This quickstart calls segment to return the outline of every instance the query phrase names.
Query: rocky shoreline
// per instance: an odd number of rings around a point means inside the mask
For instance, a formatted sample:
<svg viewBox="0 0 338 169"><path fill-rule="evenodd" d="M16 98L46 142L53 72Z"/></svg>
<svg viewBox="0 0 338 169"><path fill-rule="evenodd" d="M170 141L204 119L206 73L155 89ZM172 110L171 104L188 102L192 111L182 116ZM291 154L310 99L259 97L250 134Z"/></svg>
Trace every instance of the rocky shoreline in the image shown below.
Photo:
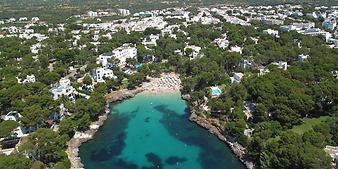
<svg viewBox="0 0 338 169"><path fill-rule="evenodd" d="M243 146L236 142L232 142L228 139L221 133L224 133L224 130L214 125L209 121L204 118L197 115L193 110L194 109L190 109L191 111L191 113L189 119L190 121L195 122L195 123L209 131L210 133L218 137L218 139L226 143L230 147L233 152L246 167L246 168L250 169L254 169L256 168L253 162L249 161L245 158L245 149Z"/></svg>
<svg viewBox="0 0 338 169"><path fill-rule="evenodd" d="M71 169L84 169L84 165L83 165L79 156L79 147L84 143L92 139L95 134L98 130L104 123L108 117L109 111L110 113L109 104L113 102L120 101L133 97L137 94L144 91L144 88L141 87L134 90L129 90L125 89L117 91L107 94L106 99L107 104L106 105L105 109L105 113L99 117L97 121L93 122L90 126L89 130L88 130L84 132L79 132L77 131L73 137L67 144L68 148L67 148L66 152L71 163Z"/></svg>

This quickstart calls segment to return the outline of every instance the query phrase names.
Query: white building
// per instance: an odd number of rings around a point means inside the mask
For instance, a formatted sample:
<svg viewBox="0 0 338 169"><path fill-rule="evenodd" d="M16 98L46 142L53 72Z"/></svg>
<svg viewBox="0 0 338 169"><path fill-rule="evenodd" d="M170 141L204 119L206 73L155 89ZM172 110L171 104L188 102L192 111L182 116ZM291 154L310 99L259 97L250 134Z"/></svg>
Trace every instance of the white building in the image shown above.
<svg viewBox="0 0 338 169"><path fill-rule="evenodd" d="M104 53L100 55L99 56L96 60L97 65L98 64L101 64L103 68L104 67L111 67L111 65L108 61L109 59L113 57L113 53L111 52L107 52L105 53Z"/></svg>
<svg viewBox="0 0 338 169"><path fill-rule="evenodd" d="M302 29L293 25L285 25L287 26L282 26L281 25L280 30L285 31L299 30L300 30Z"/></svg>
<svg viewBox="0 0 338 169"><path fill-rule="evenodd" d="M10 120L14 121L19 122L19 120L22 116L21 114L16 111L12 111L7 114L3 116L1 116L1 120L2 119L5 121Z"/></svg>
<svg viewBox="0 0 338 169"><path fill-rule="evenodd" d="M298 54L298 61L303 62L307 60L309 56L309 55L300 54L299 56Z"/></svg>
<svg viewBox="0 0 338 169"><path fill-rule="evenodd" d="M200 20L201 24L206 25L215 24L220 23L220 20L216 18L209 16L207 17L201 17Z"/></svg>
<svg viewBox="0 0 338 169"><path fill-rule="evenodd" d="M36 54L40 53L39 52L40 47L41 49L41 43L36 43L38 44L34 44L30 47L31 53Z"/></svg>
<svg viewBox="0 0 338 169"><path fill-rule="evenodd" d="M50 90L51 91L53 95L53 99L56 100L63 96L67 97L72 100L75 99L75 94L76 96L77 92L71 85L71 84L70 80L66 78L62 78L57 85Z"/></svg>
<svg viewBox="0 0 338 169"><path fill-rule="evenodd" d="M153 17L154 15L154 13L149 11L141 11L143 12L136 13L132 16L136 17Z"/></svg>
<svg viewBox="0 0 338 169"><path fill-rule="evenodd" d="M231 81L231 83L240 83L242 79L244 76L244 74L242 73L234 73L233 77L230 77Z"/></svg>
<svg viewBox="0 0 338 169"><path fill-rule="evenodd" d="M233 46L229 48L231 49L228 51L232 52L236 52L242 54L242 47L237 46Z"/></svg>
<svg viewBox="0 0 338 169"><path fill-rule="evenodd" d="M19 21L27 21L28 20L27 17L21 17L20 16Z"/></svg>
<svg viewBox="0 0 338 169"><path fill-rule="evenodd" d="M25 78L22 82L22 79L21 79L17 77L16 76L17 80L17 81L19 84L32 83L36 82L36 80L35 75L31 74L33 75L26 75L26 80Z"/></svg>
<svg viewBox="0 0 338 169"><path fill-rule="evenodd" d="M129 22L128 24L124 25L123 26L127 29L132 30L130 31L142 32L147 28L155 28L160 30L164 29L168 23L162 19L165 19L161 16L158 17L150 17L142 18L141 20Z"/></svg>
<svg viewBox="0 0 338 169"><path fill-rule="evenodd" d="M304 35L315 36L320 36L324 37L326 42L330 41L329 40L332 36L332 34L328 32L324 31L320 30L322 29L316 28L313 28L304 30L297 31L297 32Z"/></svg>
<svg viewBox="0 0 338 169"><path fill-rule="evenodd" d="M19 138L28 136L29 135L29 131L30 131L28 127L22 127L20 126L18 127L12 131L15 136Z"/></svg>
<svg viewBox="0 0 338 169"><path fill-rule="evenodd" d="M284 23L284 21L283 20L273 19L262 19L262 21L264 24L273 25L283 25Z"/></svg>
<svg viewBox="0 0 338 169"><path fill-rule="evenodd" d="M277 67L285 70L287 70L288 64L287 62L279 61L280 62L276 62L270 63L277 66L279 66Z"/></svg>
<svg viewBox="0 0 338 169"><path fill-rule="evenodd" d="M8 19L8 22L15 22L17 20L15 18L12 18Z"/></svg>
<svg viewBox="0 0 338 169"><path fill-rule="evenodd" d="M11 34L13 34L18 33L19 29L15 26L11 26L8 28L8 32Z"/></svg>
<svg viewBox="0 0 338 169"><path fill-rule="evenodd" d="M229 41L227 39L227 34L222 34L220 38L215 39L213 42L216 44L217 44L218 47L222 49L225 49L229 47Z"/></svg>
<svg viewBox="0 0 338 169"><path fill-rule="evenodd" d="M89 17L97 17L98 16L98 12L92 11L88 11L87 14Z"/></svg>
<svg viewBox="0 0 338 169"><path fill-rule="evenodd" d="M254 65L254 63L246 59L244 59L243 62L243 68L246 69L252 68Z"/></svg>
<svg viewBox="0 0 338 169"><path fill-rule="evenodd" d="M119 14L123 16L127 16L130 15L130 11L126 9L118 9Z"/></svg>
<svg viewBox="0 0 338 169"><path fill-rule="evenodd" d="M277 30L267 29L268 30L263 30L263 34L271 35L271 36L275 37L279 37L279 32Z"/></svg>
<svg viewBox="0 0 338 169"><path fill-rule="evenodd" d="M126 59L130 58L131 59L136 59L137 55L137 48L133 46L130 45L132 44L123 44L122 46L113 50L112 53L114 57L120 60L120 65L125 64L126 64Z"/></svg>
<svg viewBox="0 0 338 169"><path fill-rule="evenodd" d="M191 49L191 53L189 55L190 58L192 59L196 58L200 56L202 56L201 51L202 48L198 46L192 45L186 45L184 49L184 53L187 55L187 49Z"/></svg>
<svg viewBox="0 0 338 169"><path fill-rule="evenodd" d="M170 25L161 30L161 34L162 36L169 35L173 35L175 29L178 30L179 30L180 26L178 25Z"/></svg>
<svg viewBox="0 0 338 169"><path fill-rule="evenodd" d="M32 17L31 21L33 22L37 22L40 21L39 17Z"/></svg>
<svg viewBox="0 0 338 169"><path fill-rule="evenodd" d="M115 78L114 73L113 75L113 70L106 68L97 68L93 70L92 71L91 75L95 82L100 82L98 83L105 82L104 78L105 79L106 78L108 79Z"/></svg>
<svg viewBox="0 0 338 169"><path fill-rule="evenodd" d="M315 23L313 22L296 22L291 25L295 26L300 29L307 29L314 28L315 27Z"/></svg>
<svg viewBox="0 0 338 169"><path fill-rule="evenodd" d="M270 72L269 69L265 68L266 67L262 67L258 69L259 71L258 76L262 76Z"/></svg>
<svg viewBox="0 0 338 169"><path fill-rule="evenodd" d="M149 38L145 38L142 43L143 45L147 46L148 45L153 46L157 46L157 42L155 42L159 39L159 35L150 35ZM150 39L149 40L149 41L146 40Z"/></svg>
<svg viewBox="0 0 338 169"><path fill-rule="evenodd" d="M97 64L101 64L103 68L104 67L110 67L111 64L107 61L113 57L120 60L119 66L120 65L126 64L126 59L130 58L135 59L137 55L137 49L129 44L125 44L120 47L115 49L111 52L108 52L100 55L96 60L97 60Z"/></svg>

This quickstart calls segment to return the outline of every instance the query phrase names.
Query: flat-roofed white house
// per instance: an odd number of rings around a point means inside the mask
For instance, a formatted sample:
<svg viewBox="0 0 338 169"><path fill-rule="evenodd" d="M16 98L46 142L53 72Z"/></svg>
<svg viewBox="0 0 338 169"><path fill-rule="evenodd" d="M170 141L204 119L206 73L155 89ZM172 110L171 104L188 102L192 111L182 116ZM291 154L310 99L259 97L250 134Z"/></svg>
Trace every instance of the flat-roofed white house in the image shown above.
<svg viewBox="0 0 338 169"><path fill-rule="evenodd" d="M40 21L39 17L32 17L31 21L33 22L37 22Z"/></svg>
<svg viewBox="0 0 338 169"><path fill-rule="evenodd" d="M258 76L262 76L270 72L269 69L268 69L264 67L262 67L258 68L259 71Z"/></svg>
<svg viewBox="0 0 338 169"><path fill-rule="evenodd" d="M20 16L19 21L27 21L28 20L27 17L21 17Z"/></svg>
<svg viewBox="0 0 338 169"><path fill-rule="evenodd" d="M17 77L15 78L17 78L17 82L20 84L31 83L37 82L36 81L35 75L26 75L26 80L25 78L22 82L22 79L21 79Z"/></svg>
<svg viewBox="0 0 338 169"><path fill-rule="evenodd" d="M192 45L186 45L184 49L184 53L187 55L192 59L202 56L201 50L202 48L198 46ZM191 53L187 53L187 49L191 49Z"/></svg>
<svg viewBox="0 0 338 169"><path fill-rule="evenodd" d="M111 67L111 66L108 61L109 59L113 57L113 53L111 52L107 52L105 53L104 53L98 56L100 57L97 57L96 62L97 64L101 64L102 67Z"/></svg>
<svg viewBox="0 0 338 169"><path fill-rule="evenodd" d="M102 83L100 82L105 82L104 78L105 79L106 78L110 79L115 78L113 71L113 70L106 68L95 68L97 69L93 69L91 75L94 81L97 82Z"/></svg>
<svg viewBox="0 0 338 169"><path fill-rule="evenodd" d="M229 41L227 39L227 34L222 34L220 38L215 39L213 42L216 44L217 44L218 47L222 49L225 49L229 47Z"/></svg>
<svg viewBox="0 0 338 169"><path fill-rule="evenodd" d="M89 17L97 17L98 16L98 12L92 11L88 11L87 14Z"/></svg>
<svg viewBox="0 0 338 169"><path fill-rule="evenodd" d="M63 96L67 97L72 100L75 99L75 94L76 96L77 92L74 87L71 86L70 80L66 78L62 78L57 85L50 90L51 91L53 95L53 99L56 100Z"/></svg>
<svg viewBox="0 0 338 169"><path fill-rule="evenodd" d="M298 61L303 62L307 60L309 56L309 55L300 54L299 56L298 54Z"/></svg>
<svg viewBox="0 0 338 169"><path fill-rule="evenodd" d="M147 46L148 45L153 46L157 46L157 40L159 39L159 35L153 35L153 34L148 37L150 38L145 38L142 43L143 45Z"/></svg>
<svg viewBox="0 0 338 169"><path fill-rule="evenodd" d="M270 35L274 37L279 37L279 32L277 30L267 29L268 30L263 30L263 34Z"/></svg>
<svg viewBox="0 0 338 169"><path fill-rule="evenodd" d="M130 11L126 9L118 9L119 14L123 16L127 16L130 15Z"/></svg>
<svg viewBox="0 0 338 169"><path fill-rule="evenodd" d="M123 44L121 47L117 48L112 51L114 57L120 60L120 65L126 64L126 59L130 58L131 59L135 59L137 56L137 51L136 47L135 47L130 44Z"/></svg>
<svg viewBox="0 0 338 169"><path fill-rule="evenodd" d="M112 58L113 57L120 60L119 66L120 65L126 64L126 59L130 58L135 59L137 56L137 51L136 47L132 46L129 44L124 44L120 47L115 49L111 52L107 52L102 54L96 59L97 63L102 65L102 67L107 67L105 68L111 67L111 65L108 60Z"/></svg>
<svg viewBox="0 0 338 169"><path fill-rule="evenodd" d="M10 120L18 122L19 120L22 116L21 114L16 111L11 111L5 115L1 116L1 119L5 121Z"/></svg>
<svg viewBox="0 0 338 169"><path fill-rule="evenodd" d="M279 61L280 62L276 62L270 63L277 66L279 66L277 67L285 70L287 70L288 64L287 62Z"/></svg>
<svg viewBox="0 0 338 169"><path fill-rule="evenodd" d="M242 54L242 52L243 48L238 46L234 46L230 47L230 50L228 51L232 52L236 52Z"/></svg>
<svg viewBox="0 0 338 169"><path fill-rule="evenodd" d="M242 73L234 73L233 77L230 77L231 81L231 83L240 83L242 79L244 76L244 74Z"/></svg>

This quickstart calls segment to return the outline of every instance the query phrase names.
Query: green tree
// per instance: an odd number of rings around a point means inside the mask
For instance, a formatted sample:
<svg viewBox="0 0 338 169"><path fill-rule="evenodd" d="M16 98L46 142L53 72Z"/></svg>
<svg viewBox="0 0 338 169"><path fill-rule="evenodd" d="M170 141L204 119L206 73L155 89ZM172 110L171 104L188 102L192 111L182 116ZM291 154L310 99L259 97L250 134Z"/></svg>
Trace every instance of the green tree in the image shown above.
<svg viewBox="0 0 338 169"><path fill-rule="evenodd" d="M0 123L0 138L9 136L14 129L20 125L16 122L11 120L6 120L8 121L4 121Z"/></svg>
<svg viewBox="0 0 338 169"><path fill-rule="evenodd" d="M39 160L45 163L45 164L49 164L51 162L56 162L60 160L61 160L60 152L61 153L65 147L66 140L58 135L59 134L55 132L50 129L40 128L42 129L39 129L35 132L30 134L28 138L28 141L20 146L20 150L24 152L30 152L30 153L34 158Z"/></svg>
<svg viewBox="0 0 338 169"><path fill-rule="evenodd" d="M59 125L59 129L58 131L60 135L64 135L65 134L69 136L70 139L75 133L76 122L69 118L66 118L62 120Z"/></svg>
<svg viewBox="0 0 338 169"><path fill-rule="evenodd" d="M90 76L86 75L83 80L83 83L87 85L91 85L92 84L92 80Z"/></svg>
<svg viewBox="0 0 338 169"><path fill-rule="evenodd" d="M32 161L24 156L18 155L4 155L0 154L0 165L2 169L30 169L32 165Z"/></svg>
<svg viewBox="0 0 338 169"><path fill-rule="evenodd" d="M47 118L48 120L49 113L48 109L40 107L39 105L33 105L24 108L22 114L21 122L27 127L42 127L45 125Z"/></svg>

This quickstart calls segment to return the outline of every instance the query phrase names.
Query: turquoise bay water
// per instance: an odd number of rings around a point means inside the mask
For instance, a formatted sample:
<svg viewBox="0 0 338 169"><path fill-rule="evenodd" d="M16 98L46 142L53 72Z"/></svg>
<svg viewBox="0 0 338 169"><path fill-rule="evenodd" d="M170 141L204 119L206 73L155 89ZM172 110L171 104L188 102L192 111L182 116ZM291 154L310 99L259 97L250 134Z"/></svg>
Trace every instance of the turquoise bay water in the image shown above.
<svg viewBox="0 0 338 169"><path fill-rule="evenodd" d="M180 92L168 94L159 94L141 93L131 99L112 105L111 113L108 119L96 134L94 138L80 147L80 157L86 169L244 169L244 167L236 158L225 144L195 124L188 121L188 112L186 103L180 97Z"/></svg>

